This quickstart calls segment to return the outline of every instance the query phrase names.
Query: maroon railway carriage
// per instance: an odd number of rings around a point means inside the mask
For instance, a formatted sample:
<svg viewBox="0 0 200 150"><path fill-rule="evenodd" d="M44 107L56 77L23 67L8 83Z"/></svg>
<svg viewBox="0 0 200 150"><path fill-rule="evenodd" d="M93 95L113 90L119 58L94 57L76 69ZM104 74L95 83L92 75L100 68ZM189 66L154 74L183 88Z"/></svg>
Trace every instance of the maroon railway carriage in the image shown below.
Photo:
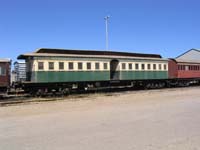
<svg viewBox="0 0 200 150"><path fill-rule="evenodd" d="M192 79L196 79L198 82L200 79L200 50L196 49L191 49L189 50L175 58L176 59L169 59L169 78L172 79L176 78L177 79L188 79L186 80Z"/></svg>
<svg viewBox="0 0 200 150"><path fill-rule="evenodd" d="M200 62L183 61L178 61L174 59L169 59L169 69L168 74L169 72L169 78L172 79L176 78L179 79L200 79Z"/></svg>
<svg viewBox="0 0 200 150"><path fill-rule="evenodd" d="M11 64L11 60L9 59L0 59L0 92L5 92L10 85L10 74Z"/></svg>

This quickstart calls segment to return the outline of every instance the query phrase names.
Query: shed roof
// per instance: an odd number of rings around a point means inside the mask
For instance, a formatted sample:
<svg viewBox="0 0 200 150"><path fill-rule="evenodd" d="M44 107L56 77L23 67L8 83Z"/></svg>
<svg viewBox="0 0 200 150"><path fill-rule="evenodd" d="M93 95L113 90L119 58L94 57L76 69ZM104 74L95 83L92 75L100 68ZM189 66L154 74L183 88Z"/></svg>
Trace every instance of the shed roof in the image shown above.
<svg viewBox="0 0 200 150"><path fill-rule="evenodd" d="M125 52L109 51L91 50L82 50L64 49L57 49L45 48L41 48L39 49L33 53L24 54L19 56L18 55L18 59L24 59L29 56L56 56L54 55L61 56L70 56L74 55L79 56L91 56L95 57L107 56L111 57L111 56L128 57L136 57L153 58L162 58L161 55L157 54L149 54L135 53Z"/></svg>
<svg viewBox="0 0 200 150"><path fill-rule="evenodd" d="M177 62L189 62L194 63L197 62L195 63L200 63L200 50L198 49L193 49L195 48L191 49L182 54L175 58Z"/></svg>

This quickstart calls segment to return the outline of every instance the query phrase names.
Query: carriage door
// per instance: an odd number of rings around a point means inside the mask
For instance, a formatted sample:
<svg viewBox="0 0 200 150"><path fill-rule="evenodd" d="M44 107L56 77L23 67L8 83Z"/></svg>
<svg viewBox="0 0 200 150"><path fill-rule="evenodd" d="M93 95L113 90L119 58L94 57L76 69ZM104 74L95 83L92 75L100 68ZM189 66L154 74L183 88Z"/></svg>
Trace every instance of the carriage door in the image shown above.
<svg viewBox="0 0 200 150"><path fill-rule="evenodd" d="M115 59L113 60L111 60L110 63L110 79L113 80L119 80L119 74L120 76L119 72L120 73L118 70L119 61Z"/></svg>

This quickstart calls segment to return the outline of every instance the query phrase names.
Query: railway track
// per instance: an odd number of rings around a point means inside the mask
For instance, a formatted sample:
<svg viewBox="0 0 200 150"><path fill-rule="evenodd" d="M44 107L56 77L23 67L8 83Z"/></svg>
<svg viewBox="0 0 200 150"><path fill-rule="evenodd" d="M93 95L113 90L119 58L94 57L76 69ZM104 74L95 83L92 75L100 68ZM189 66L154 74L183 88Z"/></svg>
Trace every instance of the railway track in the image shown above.
<svg viewBox="0 0 200 150"><path fill-rule="evenodd" d="M167 88L157 89L153 89L131 88L128 87L124 88L116 88L104 89L85 91L73 91L68 95L64 96L57 93L53 95L49 94L50 95L40 96L32 96L28 94L21 93L20 95L19 93L17 94L1 95L0 98L0 106L7 106L20 104L24 104L42 102L56 101L63 100L74 100L78 98L83 98L88 97L94 94L102 94L108 96L112 96L118 94L122 94L126 92L139 92L154 91L161 92L159 91L170 90L178 90L188 88L197 88L200 86L198 85L191 85L193 86L185 87L181 87Z"/></svg>

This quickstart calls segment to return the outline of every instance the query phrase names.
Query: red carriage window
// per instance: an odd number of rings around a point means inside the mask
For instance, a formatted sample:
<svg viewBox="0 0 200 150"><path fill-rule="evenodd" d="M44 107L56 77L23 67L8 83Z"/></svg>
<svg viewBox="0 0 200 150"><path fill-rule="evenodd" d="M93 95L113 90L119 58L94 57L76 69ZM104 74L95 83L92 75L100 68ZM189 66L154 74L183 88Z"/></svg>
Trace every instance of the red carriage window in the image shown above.
<svg viewBox="0 0 200 150"><path fill-rule="evenodd" d="M181 66L184 68L181 69L185 70L185 65Z"/></svg>
<svg viewBox="0 0 200 150"><path fill-rule="evenodd" d="M181 65L178 65L178 70L181 70Z"/></svg>
<svg viewBox="0 0 200 150"><path fill-rule="evenodd" d="M185 70L188 71L189 70L189 66L185 66Z"/></svg>

